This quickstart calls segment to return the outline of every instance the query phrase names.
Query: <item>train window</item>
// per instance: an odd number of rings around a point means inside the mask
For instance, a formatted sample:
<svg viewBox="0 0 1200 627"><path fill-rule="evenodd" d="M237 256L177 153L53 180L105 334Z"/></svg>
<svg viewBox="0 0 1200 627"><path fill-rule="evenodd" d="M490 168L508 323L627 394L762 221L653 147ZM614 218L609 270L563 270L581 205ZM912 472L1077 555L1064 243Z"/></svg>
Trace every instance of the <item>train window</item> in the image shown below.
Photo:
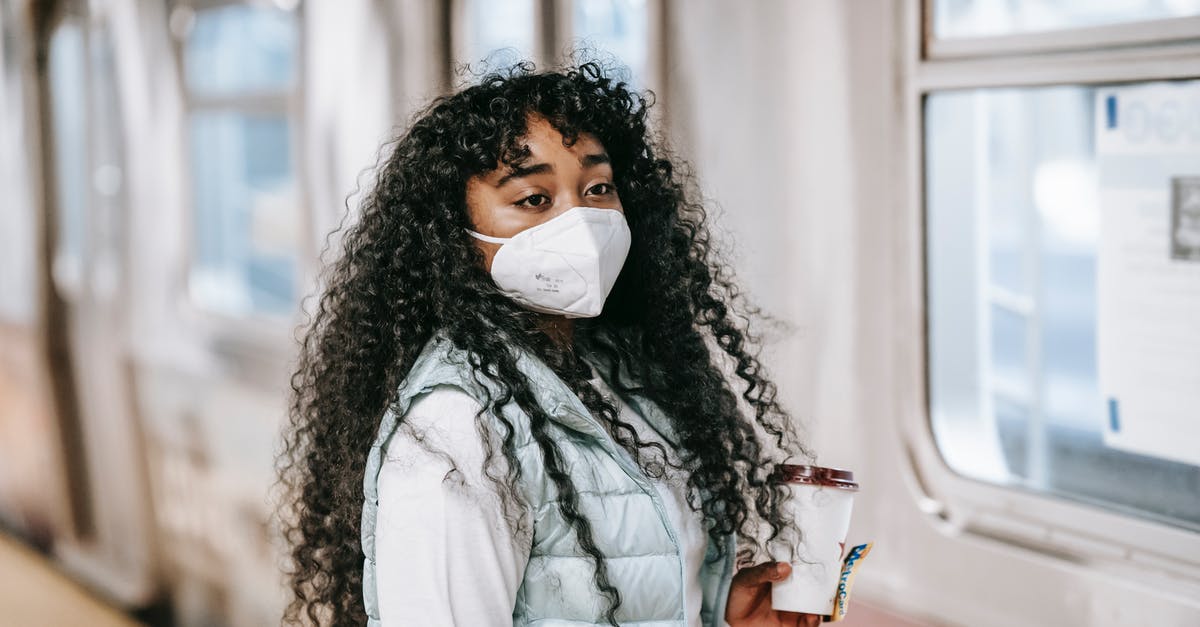
<svg viewBox="0 0 1200 627"><path fill-rule="evenodd" d="M612 54L617 60L628 68L632 82L639 85L645 80L649 58L649 46L648 29L649 15L647 0L575 0L572 21L574 35L586 45L596 46L603 52Z"/></svg>
<svg viewBox="0 0 1200 627"><path fill-rule="evenodd" d="M961 38L1051 31L1140 22L1161 19L1200 15L1200 0L1124 0L1120 2L1097 2L1093 0L1028 0L1016 2L1009 0L934 0L933 5L933 33L938 38Z"/></svg>
<svg viewBox="0 0 1200 627"><path fill-rule="evenodd" d="M198 9L183 46L183 62L189 111L188 133L192 207L192 266L188 283L192 298L203 306L236 315L288 313L295 305L298 276L301 214L296 183L295 105L297 78L299 24L296 14L274 4L228 4Z"/></svg>
<svg viewBox="0 0 1200 627"><path fill-rule="evenodd" d="M259 5L232 4L227 6L203 10L198 13L187 41L185 53L185 75L189 91L199 94L242 93L264 91L287 91L293 83L295 74L297 30L293 13Z"/></svg>
<svg viewBox="0 0 1200 627"><path fill-rule="evenodd" d="M289 122L286 115L215 111L194 113L191 117L191 153L195 206L204 213L196 218L194 261L196 265L191 286L195 298L226 311L287 311L293 303L297 241L294 185Z"/></svg>
<svg viewBox="0 0 1200 627"><path fill-rule="evenodd" d="M540 21L533 0L468 0L465 15L467 37L464 62L477 63L486 59L489 67L498 67L511 64L523 59L535 58L537 52L536 35Z"/></svg>
<svg viewBox="0 0 1200 627"><path fill-rule="evenodd" d="M69 16L56 28L51 36L49 58L49 81L52 94L50 111L53 130L55 180L59 221L54 269L56 278L65 285L77 285L80 279L85 234L87 229L88 177L87 97L86 46L84 31L78 17Z"/></svg>
<svg viewBox="0 0 1200 627"><path fill-rule="evenodd" d="M1200 469L1185 457L1153 454L1112 445L1110 400L1102 392L1098 352L1100 338L1098 282L1101 241L1101 200L1106 178L1097 153L1097 116L1116 116L1106 98L1097 99L1097 86L1049 86L1024 88L986 88L932 92L927 98L924 112L929 385L932 426L938 449L953 470L969 477L1084 502L1189 529L1200 530L1200 502L1195 497ZM1200 81L1172 85L1200 88Z"/></svg>

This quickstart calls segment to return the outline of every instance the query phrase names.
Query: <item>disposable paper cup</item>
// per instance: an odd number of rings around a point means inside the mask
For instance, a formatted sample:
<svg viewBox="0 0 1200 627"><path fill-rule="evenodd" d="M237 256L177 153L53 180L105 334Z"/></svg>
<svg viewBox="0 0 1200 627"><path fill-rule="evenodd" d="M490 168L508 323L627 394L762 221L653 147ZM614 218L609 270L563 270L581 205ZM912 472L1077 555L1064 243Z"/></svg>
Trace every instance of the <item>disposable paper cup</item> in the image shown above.
<svg viewBox="0 0 1200 627"><path fill-rule="evenodd" d="M859 487L849 470L803 465L780 465L776 469L789 485L793 493L792 503L794 516L802 536L800 545L792 553L789 547L771 547L772 559L791 563L792 572L789 578L772 584L772 607L776 610L829 615L833 606L842 565L842 553L851 518L853 499Z"/></svg>

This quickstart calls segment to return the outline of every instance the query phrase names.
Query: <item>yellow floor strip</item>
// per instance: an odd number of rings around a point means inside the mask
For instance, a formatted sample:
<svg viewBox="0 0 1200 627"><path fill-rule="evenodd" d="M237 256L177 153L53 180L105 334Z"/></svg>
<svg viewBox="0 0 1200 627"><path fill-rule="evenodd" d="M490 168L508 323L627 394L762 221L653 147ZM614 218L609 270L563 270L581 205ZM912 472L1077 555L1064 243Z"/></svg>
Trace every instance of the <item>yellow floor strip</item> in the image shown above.
<svg viewBox="0 0 1200 627"><path fill-rule="evenodd" d="M58 571L41 555L4 533L0 533L0 594L0 626L41 627L83 626L94 627L139 627L140 624L98 599L81 586Z"/></svg>

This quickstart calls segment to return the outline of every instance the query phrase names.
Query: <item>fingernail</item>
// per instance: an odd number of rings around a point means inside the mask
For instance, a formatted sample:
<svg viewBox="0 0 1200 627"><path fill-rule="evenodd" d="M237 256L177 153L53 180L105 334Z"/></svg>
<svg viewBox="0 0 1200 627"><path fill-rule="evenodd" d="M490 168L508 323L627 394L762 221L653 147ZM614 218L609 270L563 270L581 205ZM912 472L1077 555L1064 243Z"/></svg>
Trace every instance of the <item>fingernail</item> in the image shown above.
<svg viewBox="0 0 1200 627"><path fill-rule="evenodd" d="M773 574L776 578L782 576L784 568L782 564L776 564L773 570Z"/></svg>

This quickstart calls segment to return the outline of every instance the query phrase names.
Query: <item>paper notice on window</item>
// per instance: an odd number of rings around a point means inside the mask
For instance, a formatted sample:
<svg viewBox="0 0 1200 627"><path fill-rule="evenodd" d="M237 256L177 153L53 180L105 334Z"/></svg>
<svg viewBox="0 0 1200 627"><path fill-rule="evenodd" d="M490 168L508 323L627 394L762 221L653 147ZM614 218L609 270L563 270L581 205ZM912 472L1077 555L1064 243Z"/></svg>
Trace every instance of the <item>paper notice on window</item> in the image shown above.
<svg viewBox="0 0 1200 627"><path fill-rule="evenodd" d="M1100 236L1097 267L1098 293L1097 362L1100 388L1105 404L1104 441L1110 447L1200 466L1200 81L1098 89L1096 93L1096 144L1100 199Z"/></svg>

